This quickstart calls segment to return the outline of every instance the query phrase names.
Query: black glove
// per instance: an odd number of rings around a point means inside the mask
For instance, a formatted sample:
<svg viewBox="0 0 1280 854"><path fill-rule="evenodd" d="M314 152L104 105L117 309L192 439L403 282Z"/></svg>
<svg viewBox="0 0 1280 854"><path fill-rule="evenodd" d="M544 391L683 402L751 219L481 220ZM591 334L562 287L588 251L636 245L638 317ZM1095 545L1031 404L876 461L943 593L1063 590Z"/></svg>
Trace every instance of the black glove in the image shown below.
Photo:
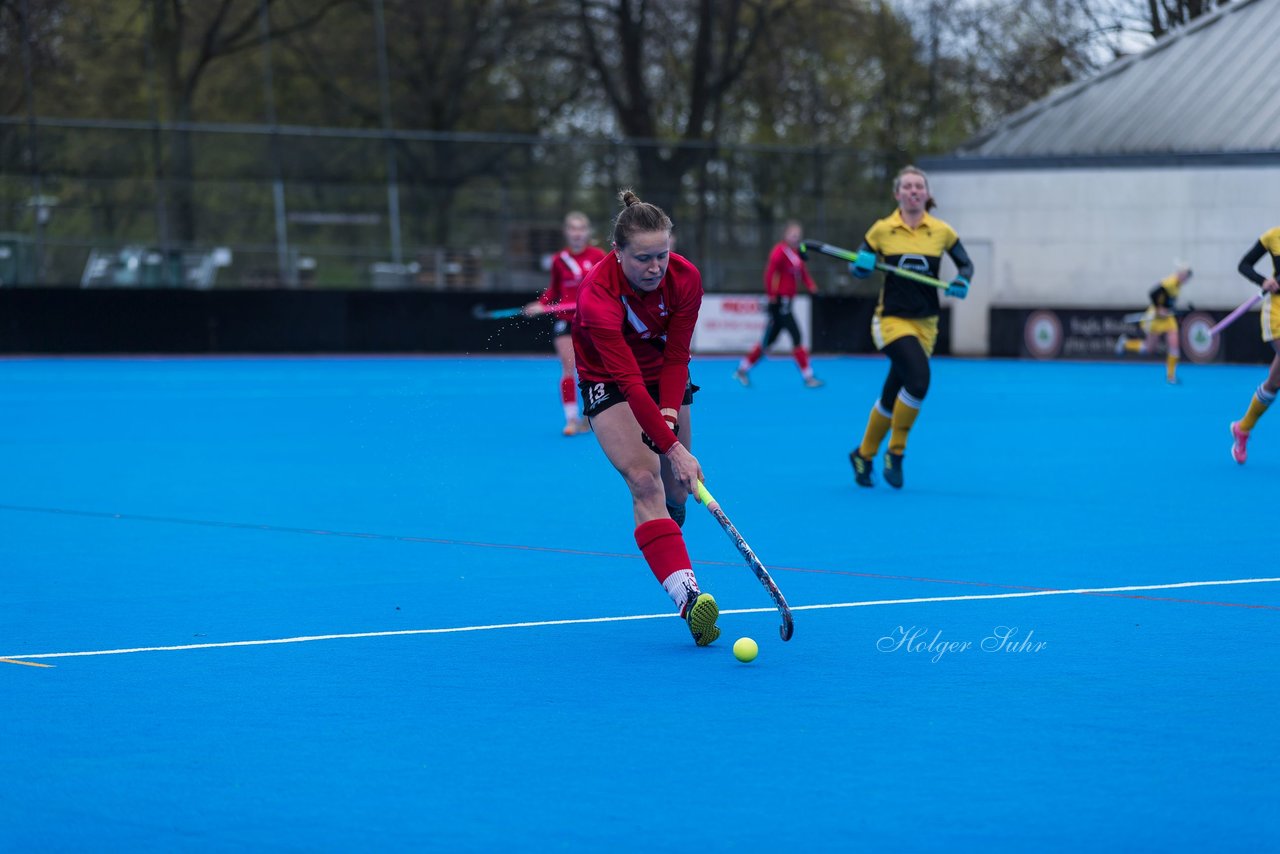
<svg viewBox="0 0 1280 854"><path fill-rule="evenodd" d="M641 436L642 440L646 446L656 454L662 455L662 453L650 437L642 431ZM678 438L679 428L679 423L668 422L668 425L672 431Z"/></svg>

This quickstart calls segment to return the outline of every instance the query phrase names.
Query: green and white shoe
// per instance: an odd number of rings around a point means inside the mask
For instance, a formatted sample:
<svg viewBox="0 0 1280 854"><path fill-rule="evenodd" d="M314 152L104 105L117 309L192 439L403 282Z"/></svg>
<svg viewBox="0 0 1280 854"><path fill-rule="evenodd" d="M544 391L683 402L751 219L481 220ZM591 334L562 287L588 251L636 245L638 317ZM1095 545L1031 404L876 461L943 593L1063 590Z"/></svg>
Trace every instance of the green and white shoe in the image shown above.
<svg viewBox="0 0 1280 854"><path fill-rule="evenodd" d="M706 646L714 642L720 635L720 630L716 624L719 612L717 604L713 596L708 593L699 593L686 603L685 610L683 615L696 645L701 646Z"/></svg>

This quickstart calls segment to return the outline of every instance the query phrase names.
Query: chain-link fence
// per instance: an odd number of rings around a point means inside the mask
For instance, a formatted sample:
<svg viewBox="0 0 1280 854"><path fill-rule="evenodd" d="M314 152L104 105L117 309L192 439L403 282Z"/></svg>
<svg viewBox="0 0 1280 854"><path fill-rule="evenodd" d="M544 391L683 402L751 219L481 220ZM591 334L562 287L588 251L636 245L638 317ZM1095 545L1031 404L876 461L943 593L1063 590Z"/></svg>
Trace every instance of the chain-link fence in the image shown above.
<svg viewBox="0 0 1280 854"><path fill-rule="evenodd" d="M642 197L667 207L676 223L677 250L701 266L708 291L756 289L767 253L789 217L802 220L810 236L855 246L871 220L891 209L888 167L855 150L774 146L672 146L605 140L371 131L255 125L154 125L143 122L0 119L0 280L5 285L77 286L536 289L545 282L548 257L562 246L560 224L566 211L583 210L594 220L596 242L606 245L619 187L633 186ZM653 153L684 164L666 190L640 185L638 160ZM815 264L821 282L845 292L855 287L835 264Z"/></svg>

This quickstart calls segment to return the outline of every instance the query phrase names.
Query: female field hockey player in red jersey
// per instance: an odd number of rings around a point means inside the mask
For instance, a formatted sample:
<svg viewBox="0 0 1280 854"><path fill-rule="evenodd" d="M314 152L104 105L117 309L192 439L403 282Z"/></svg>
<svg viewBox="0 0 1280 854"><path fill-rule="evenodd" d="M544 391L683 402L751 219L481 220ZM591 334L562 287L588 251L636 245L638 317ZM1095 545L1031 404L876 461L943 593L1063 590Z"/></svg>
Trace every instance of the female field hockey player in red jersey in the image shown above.
<svg viewBox="0 0 1280 854"><path fill-rule="evenodd" d="M1258 420L1275 400L1280 389L1280 280L1280 227L1275 227L1263 234L1238 265L1239 272L1262 289L1261 333L1263 341L1268 342L1276 353L1270 365L1268 377L1256 388L1244 417L1230 425L1233 441L1231 452L1236 463L1245 464L1247 457L1247 441ZM1266 255L1270 256L1272 271L1270 276L1264 277L1255 270L1255 265Z"/></svg>
<svg viewBox="0 0 1280 854"><path fill-rule="evenodd" d="M696 389L689 380L690 345L703 294L700 272L688 260L670 251L672 221L659 207L643 202L628 189L619 195L623 208L614 221L613 252L592 270L580 287L572 334L584 410L599 444L630 490L636 526L635 539L652 572L673 600L698 646L706 646L718 638L718 607L712 595L699 590L681 531L687 500L702 477L701 466L688 449L691 438L690 406Z"/></svg>
<svg viewBox="0 0 1280 854"><path fill-rule="evenodd" d="M872 462L886 433L891 433L884 462L884 479L895 488L903 487L903 462L908 434L918 414L929 387L931 375L929 360L938 337L939 289L886 272L872 326L872 336L877 348L890 359L890 368L880 396L873 407L860 446L849 454L858 486L872 487ZM868 277L880 255L892 266L937 278L944 252L952 258L959 273L946 289L946 295L964 299L974 268L953 227L927 213L933 206L926 176L920 169L907 165L896 176L892 189L899 207L888 217L878 221L869 229L850 270L855 277Z"/></svg>
<svg viewBox="0 0 1280 854"><path fill-rule="evenodd" d="M816 293L816 286L800 254L800 246L803 232L800 222L792 220L784 226L783 239L772 249L764 274L764 282L768 303L768 319L764 338L741 361L733 376L744 386L750 385L748 373L784 330L788 333L792 342L793 354L806 386L813 388L823 384L813 373L806 348L801 343L800 331L791 311L791 304L802 283L811 294Z"/></svg>
<svg viewBox="0 0 1280 854"><path fill-rule="evenodd" d="M574 355L571 330L578 290L587 273L606 256L603 250L588 243L591 231L590 221L585 214L575 211L567 214L564 220L564 234L567 245L552 259L550 284L538 300L525 306L525 314L530 317L550 312L554 320L553 343L562 367L560 391L565 417L564 435L569 436L586 431L587 427L579 417L577 401L574 389ZM567 308L556 310L556 305L563 305Z"/></svg>

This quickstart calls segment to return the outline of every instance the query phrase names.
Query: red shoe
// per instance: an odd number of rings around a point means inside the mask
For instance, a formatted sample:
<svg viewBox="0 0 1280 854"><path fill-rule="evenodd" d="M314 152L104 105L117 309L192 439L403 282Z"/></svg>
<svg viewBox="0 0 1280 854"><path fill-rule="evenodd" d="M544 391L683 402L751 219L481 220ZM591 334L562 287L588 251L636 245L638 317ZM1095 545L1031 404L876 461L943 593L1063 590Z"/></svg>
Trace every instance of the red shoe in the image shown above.
<svg viewBox="0 0 1280 854"><path fill-rule="evenodd" d="M1241 430L1238 426L1238 422L1232 422L1230 428L1233 439L1233 444L1231 450L1231 457L1239 464L1245 464L1247 457L1247 444L1249 437L1249 431Z"/></svg>

